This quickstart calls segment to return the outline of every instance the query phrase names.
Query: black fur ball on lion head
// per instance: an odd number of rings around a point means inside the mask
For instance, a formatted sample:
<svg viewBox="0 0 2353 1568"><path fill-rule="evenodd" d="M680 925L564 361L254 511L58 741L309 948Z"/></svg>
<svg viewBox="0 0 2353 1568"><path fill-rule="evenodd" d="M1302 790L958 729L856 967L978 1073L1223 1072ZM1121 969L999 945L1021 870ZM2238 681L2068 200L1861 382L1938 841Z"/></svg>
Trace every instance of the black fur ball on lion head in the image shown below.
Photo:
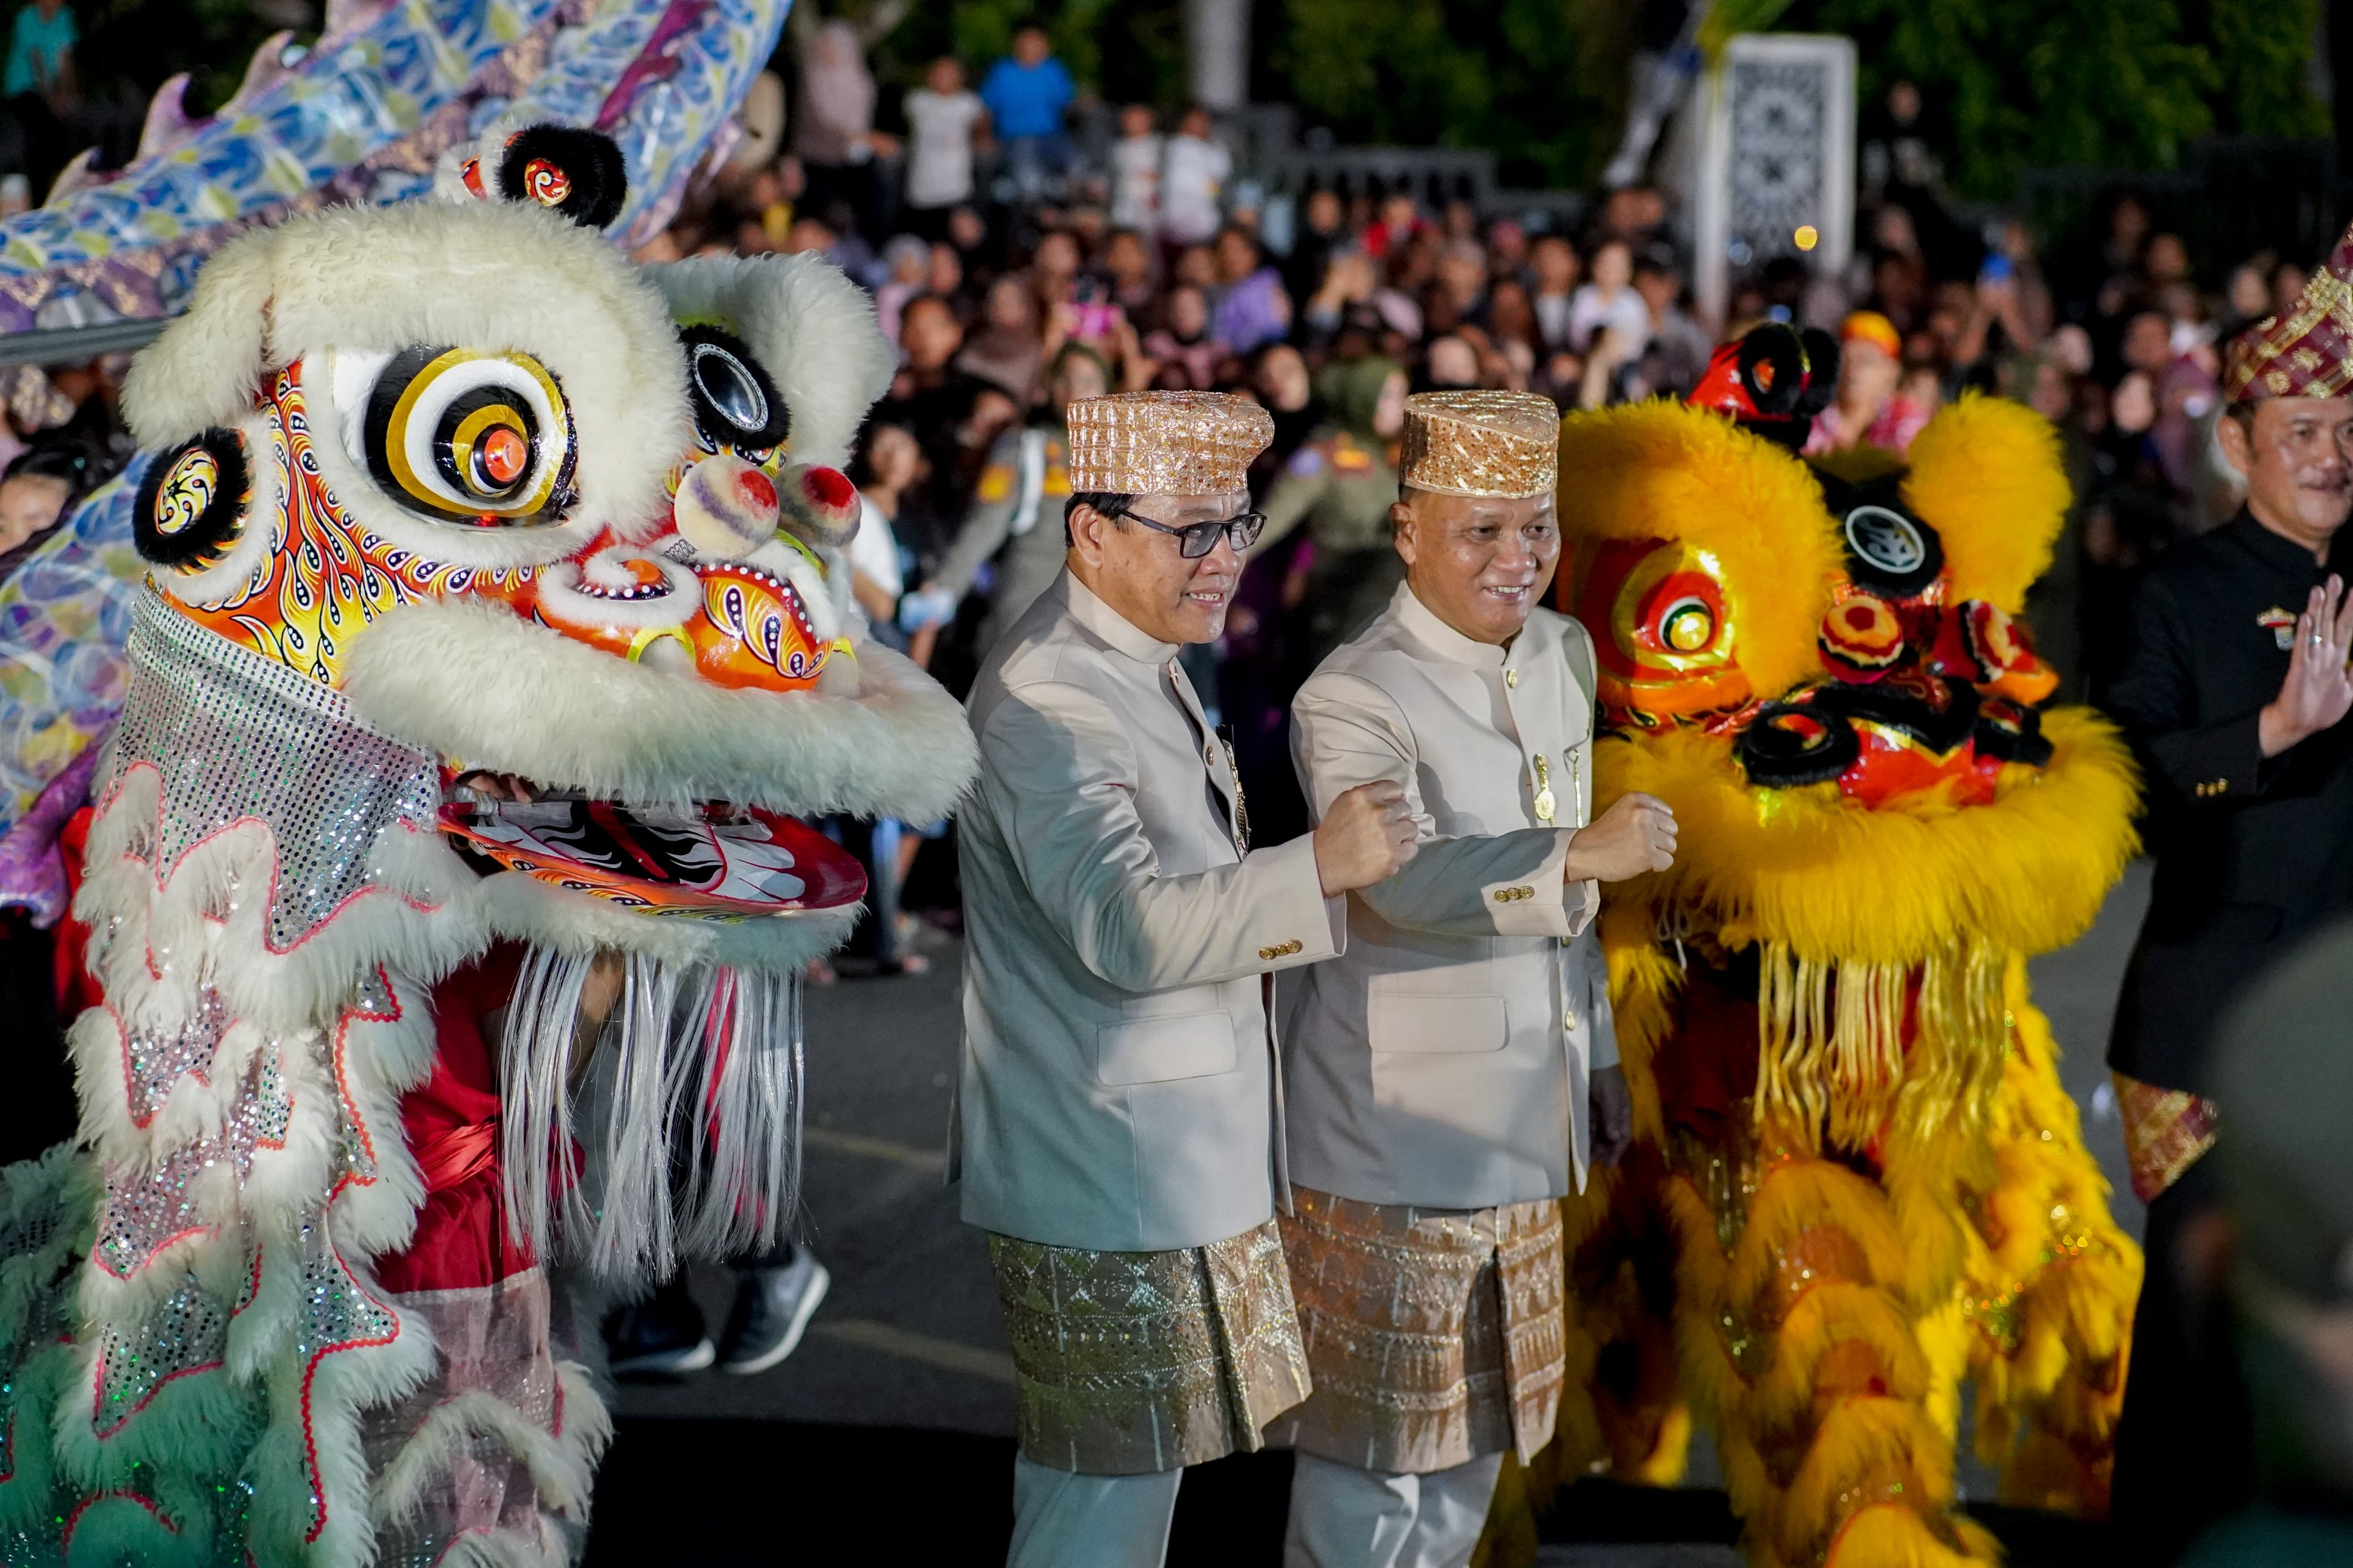
<svg viewBox="0 0 2353 1568"><path fill-rule="evenodd" d="M628 183L623 156L616 141L600 132L552 123L530 125L509 140L499 159L495 181L498 195L509 201L537 203L592 229L603 229L619 215L627 199Z"/></svg>

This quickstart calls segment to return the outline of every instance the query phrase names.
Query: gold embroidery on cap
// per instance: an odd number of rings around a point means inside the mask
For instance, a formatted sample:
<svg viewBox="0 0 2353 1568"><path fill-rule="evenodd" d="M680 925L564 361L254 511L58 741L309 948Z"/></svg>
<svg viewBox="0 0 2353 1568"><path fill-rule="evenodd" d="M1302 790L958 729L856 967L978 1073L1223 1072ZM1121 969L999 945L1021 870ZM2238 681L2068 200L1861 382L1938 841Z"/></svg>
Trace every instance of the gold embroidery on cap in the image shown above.
<svg viewBox="0 0 2353 1568"><path fill-rule="evenodd" d="M1195 392L1124 394L1073 402L1068 411L1069 449L1067 469L1072 491L1137 495L1225 495L1246 490L1248 466L1273 439L1272 417L1255 403L1231 395Z"/></svg>
<svg viewBox="0 0 2353 1568"><path fill-rule="evenodd" d="M1554 488L1557 472L1558 411L1548 398L1531 393L1470 390L1417 394L1408 399L1400 468L1400 480L1411 488L1440 493L1515 500L1546 493Z"/></svg>

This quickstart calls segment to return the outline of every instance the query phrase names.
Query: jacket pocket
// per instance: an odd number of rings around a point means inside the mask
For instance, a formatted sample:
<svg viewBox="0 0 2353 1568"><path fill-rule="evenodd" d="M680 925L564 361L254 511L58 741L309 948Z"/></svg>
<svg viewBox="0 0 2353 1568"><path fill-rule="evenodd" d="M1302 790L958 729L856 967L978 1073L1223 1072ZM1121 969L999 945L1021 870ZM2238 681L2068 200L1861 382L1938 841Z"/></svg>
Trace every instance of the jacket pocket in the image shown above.
<svg viewBox="0 0 2353 1568"><path fill-rule="evenodd" d="M1367 999L1369 1047L1377 1053L1418 1054L1494 1052L1503 1049L1508 1041L1508 1019L1504 998L1492 994L1376 994Z"/></svg>
<svg viewBox="0 0 2353 1568"><path fill-rule="evenodd" d="M1097 1079L1106 1085L1130 1085L1219 1075L1235 1069L1237 1055L1231 1013L1222 1009L1142 1019L1097 1028L1095 1047Z"/></svg>

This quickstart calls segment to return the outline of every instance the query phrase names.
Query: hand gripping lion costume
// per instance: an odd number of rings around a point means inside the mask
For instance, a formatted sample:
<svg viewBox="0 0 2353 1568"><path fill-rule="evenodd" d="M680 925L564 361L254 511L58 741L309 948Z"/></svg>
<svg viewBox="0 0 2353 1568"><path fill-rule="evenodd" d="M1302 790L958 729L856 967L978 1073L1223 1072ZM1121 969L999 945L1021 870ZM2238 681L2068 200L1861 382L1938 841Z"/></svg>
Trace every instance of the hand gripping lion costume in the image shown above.
<svg viewBox="0 0 2353 1568"><path fill-rule="evenodd" d="M539 127L491 136L444 170L448 201L319 212L233 241L206 268L187 314L134 364L123 406L152 461L136 510L150 583L134 616L128 700L96 782L77 913L104 1000L73 1028L84 1122L103 1181L69 1302L39 1289L67 1254L78 1175L60 1154L13 1186L0 1222L11 1406L0 1516L16 1560L158 1563L563 1563L607 1424L586 1382L554 1358L546 1265L557 1247L621 1278L773 1242L794 1217L801 1073L797 973L846 934L865 888L860 866L801 818L832 811L937 818L971 776L974 747L955 702L901 658L847 637L842 544L858 511L836 464L892 363L862 294L815 257L636 269L592 230L618 207L619 154L593 136ZM602 1030L580 1016L585 990L617 993ZM601 1083L606 1110L575 1122L573 1089Z"/></svg>
<svg viewBox="0 0 2353 1568"><path fill-rule="evenodd" d="M1971 396L1941 412L1901 458L1863 449L1801 462L1808 374L1834 346L1775 327L1724 351L1692 406L1654 402L1569 417L1562 426L1560 518L1572 563L1566 603L1595 635L1600 703L1615 734L1598 749L1597 806L1633 790L1670 802L1682 827L1674 868L1609 889L1600 918L1639 1140L1626 1165L1568 1203L1571 1367L1556 1440L1530 1479L1539 1493L1594 1468L1659 1483L1681 1474L1692 1413L1712 1424L1752 1563L1883 1568L1996 1559L1996 1543L1950 1506L1959 1383L1975 1381L1978 1450L2002 1469L2006 1502L2102 1513L2139 1253L2114 1224L2026 982L2025 961L2083 932L2134 847L2135 778L2118 736L2085 709L2036 710L2055 684L2010 620L2048 559L2069 495L2052 430L2022 405Z"/></svg>

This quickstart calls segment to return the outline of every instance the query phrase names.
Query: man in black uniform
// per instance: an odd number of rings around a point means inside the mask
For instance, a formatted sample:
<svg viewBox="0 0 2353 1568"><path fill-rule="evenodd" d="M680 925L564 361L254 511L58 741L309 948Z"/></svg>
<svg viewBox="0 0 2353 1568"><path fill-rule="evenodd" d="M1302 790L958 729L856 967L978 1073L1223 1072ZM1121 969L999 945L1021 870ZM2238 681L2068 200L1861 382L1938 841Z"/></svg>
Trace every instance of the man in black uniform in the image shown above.
<svg viewBox="0 0 2353 1568"><path fill-rule="evenodd" d="M2229 1131L2230 1107L2205 1098L2204 1056L2217 1017L2274 955L2353 904L2353 597L2345 591L2353 546L2338 538L2353 504L2353 239L2349 233L2294 310L2261 322L2230 345L2220 443L2247 483L2247 505L2221 530L2175 548L2153 567L2134 603L2124 670L2109 699L2148 775L2148 841L2158 858L2152 902L2126 979L2110 1049L2136 1189L2147 1203L2147 1262L2116 1448L2113 1516L2124 1563L2170 1563L2213 1517L2242 1504L2251 1486L2250 1435L2220 1294L2223 1229L2204 1152Z"/></svg>

